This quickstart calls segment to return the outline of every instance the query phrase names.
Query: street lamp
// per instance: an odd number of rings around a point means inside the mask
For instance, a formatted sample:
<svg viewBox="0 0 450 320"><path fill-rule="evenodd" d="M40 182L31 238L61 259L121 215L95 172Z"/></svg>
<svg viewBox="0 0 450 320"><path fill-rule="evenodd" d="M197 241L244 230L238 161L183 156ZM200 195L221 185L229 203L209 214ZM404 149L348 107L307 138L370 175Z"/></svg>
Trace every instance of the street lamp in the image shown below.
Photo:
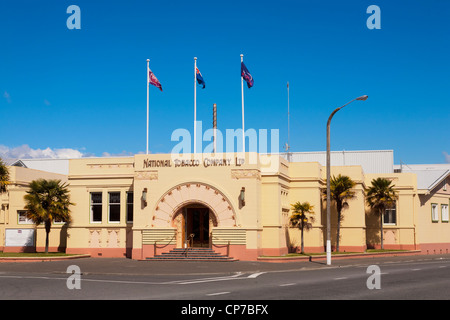
<svg viewBox="0 0 450 320"><path fill-rule="evenodd" d="M368 96L364 95L354 99L340 107L334 110L329 117L327 123L327 148L326 155L327 177L327 194L326 198L327 204L327 238L326 247L327 265L331 265L331 243L330 228L331 230L330 223L330 210L331 212L330 206L331 202L330 187L330 124L331 120L335 113L352 102L356 100L363 101L367 100Z"/></svg>

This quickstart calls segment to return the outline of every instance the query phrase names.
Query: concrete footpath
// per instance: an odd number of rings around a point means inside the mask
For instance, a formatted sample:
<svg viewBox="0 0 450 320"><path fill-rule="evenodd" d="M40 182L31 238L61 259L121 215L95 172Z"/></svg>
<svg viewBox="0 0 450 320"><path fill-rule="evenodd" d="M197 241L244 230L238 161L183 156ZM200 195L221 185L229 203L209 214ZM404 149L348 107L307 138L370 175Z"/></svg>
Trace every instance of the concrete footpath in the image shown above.
<svg viewBox="0 0 450 320"><path fill-rule="evenodd" d="M332 259L332 263L330 266L326 265L326 260L301 261L280 263L256 261L212 262L168 261L140 261L123 258L86 258L66 260L58 260L38 262L4 262L0 263L0 273L46 273L55 274L67 272L67 267L71 265L77 265L83 274L122 275L146 276L165 275L218 275L242 273L273 272L291 270L330 268L337 268L349 266L404 262L404 263L416 261L445 259L450 261L450 254L416 255L394 255L389 255L365 257L357 257L346 259Z"/></svg>

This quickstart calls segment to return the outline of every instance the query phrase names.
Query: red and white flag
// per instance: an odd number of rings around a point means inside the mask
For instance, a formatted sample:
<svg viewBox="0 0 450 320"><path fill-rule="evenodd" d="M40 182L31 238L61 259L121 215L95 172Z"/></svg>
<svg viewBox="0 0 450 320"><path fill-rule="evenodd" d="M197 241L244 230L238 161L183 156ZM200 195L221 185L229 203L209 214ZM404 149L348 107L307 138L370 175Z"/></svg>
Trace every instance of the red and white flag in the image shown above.
<svg viewBox="0 0 450 320"><path fill-rule="evenodd" d="M161 83L159 81L150 69L148 69L149 71L149 83L157 87L162 91L163 91L162 88Z"/></svg>

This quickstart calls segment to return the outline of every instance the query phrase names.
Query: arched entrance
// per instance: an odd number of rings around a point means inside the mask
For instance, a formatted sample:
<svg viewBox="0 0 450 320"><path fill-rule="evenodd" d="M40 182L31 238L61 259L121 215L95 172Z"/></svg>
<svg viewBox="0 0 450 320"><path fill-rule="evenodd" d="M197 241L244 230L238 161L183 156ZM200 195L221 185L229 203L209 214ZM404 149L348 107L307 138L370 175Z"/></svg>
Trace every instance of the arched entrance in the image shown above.
<svg viewBox="0 0 450 320"><path fill-rule="evenodd" d="M181 184L174 187L167 191L157 202L151 222L151 228L157 228L174 227L176 230L176 247L182 248L188 245L188 237L193 233L195 238L192 245L210 246L211 240L211 234L213 227L236 227L236 219L232 204L225 195L215 188L209 185L202 183L195 182Z"/></svg>
<svg viewBox="0 0 450 320"><path fill-rule="evenodd" d="M211 232L213 227L217 225L217 221L212 211L207 206L193 202L179 209L173 220L173 225L177 230L177 247L211 247Z"/></svg>

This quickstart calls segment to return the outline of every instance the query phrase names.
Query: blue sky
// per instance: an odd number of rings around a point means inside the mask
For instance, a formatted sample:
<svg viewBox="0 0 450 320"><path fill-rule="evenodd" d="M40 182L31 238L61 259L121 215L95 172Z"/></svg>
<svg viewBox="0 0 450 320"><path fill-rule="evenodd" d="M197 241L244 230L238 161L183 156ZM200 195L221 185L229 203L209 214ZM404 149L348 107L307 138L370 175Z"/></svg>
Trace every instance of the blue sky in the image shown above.
<svg viewBox="0 0 450 320"><path fill-rule="evenodd" d="M163 93L155 87L150 87L150 152L169 153L177 142L171 142L171 133L178 128L193 129L193 64L195 55L207 88L197 87L197 120L203 121L203 130L210 126L213 102L218 105L218 129L241 129L240 53L244 54L244 61L255 81L254 87L245 89L245 129L280 129L280 150L287 139L287 80L290 84L290 136L292 151L323 151L326 147L326 121L333 110L360 95L367 94L370 98L364 102L356 101L336 114L331 124L331 150L394 150L394 163L450 163L450 148L448 128L450 121L450 22L448 18L450 2L445 0L426 1L250 1L140 1L60 0L28 1L1 1L0 8L0 119L0 152L10 156L22 150L41 151L73 150L84 156L118 155L146 152L146 58L150 59L150 67L163 85ZM74 4L81 8L81 30L70 30L66 27L67 7ZM377 4L381 10L381 29L369 30L366 25L368 5Z"/></svg>

